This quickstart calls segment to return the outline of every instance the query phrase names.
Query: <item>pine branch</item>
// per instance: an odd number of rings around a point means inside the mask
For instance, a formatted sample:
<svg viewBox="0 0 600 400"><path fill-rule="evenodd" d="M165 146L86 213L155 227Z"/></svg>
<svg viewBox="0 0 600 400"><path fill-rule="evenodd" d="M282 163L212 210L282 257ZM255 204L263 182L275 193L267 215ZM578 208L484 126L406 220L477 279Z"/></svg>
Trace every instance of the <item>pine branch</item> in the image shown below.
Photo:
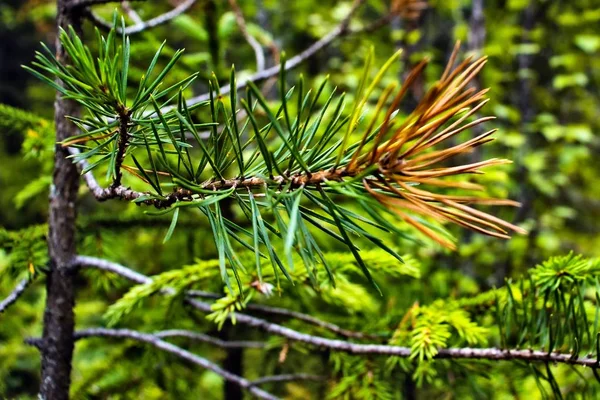
<svg viewBox="0 0 600 400"><path fill-rule="evenodd" d="M408 359L412 354L411 348L407 347L376 344L359 344L341 340L330 339L304 333L255 317L239 313L235 313L235 322L262 330L268 333L283 337L289 340L303 343L320 348L357 355L361 354L382 355L394 356ZM466 359L503 361L518 360L535 362L556 363L585 366L593 368L600 367L599 361L593 358L579 357L577 355L533 350L523 350L488 348L449 348L447 349L440 349L434 358L445 359ZM82 260L80 255L77 261L82 261L81 267L95 267L116 273L137 283L149 283L151 279L126 267L103 260L92 260L89 256ZM203 313L212 313L211 304L188 298L184 301ZM88 264L82 262L86 260L95 262Z"/></svg>
<svg viewBox="0 0 600 400"><path fill-rule="evenodd" d="M23 278L17 285L13 290L5 299L0 302L0 314L6 311L11 305L15 303L24 292L31 282L30 278Z"/></svg>
<svg viewBox="0 0 600 400"><path fill-rule="evenodd" d="M70 118L84 133L61 142L63 146L76 146L86 150L72 157L85 172L106 162L114 182L107 188L101 188L91 174L84 175L86 181L97 200L117 198L166 209L153 215L174 214L166 239L170 238L177 223L180 207L197 208L209 219L220 254L222 277L229 286L228 266L237 277L236 253L230 237L239 242L239 226L220 215L217 203L234 198L252 224L253 246L242 241L242 245L260 254L260 246L267 246L274 274L279 268L289 280L289 271L272 250L270 234L284 239L286 257L293 252L319 253L318 245L304 224L309 224L348 246L369 281L375 284L348 233L364 237L400 260L400 256L380 239L363 228L362 224L369 224L389 233L404 234L399 227L386 221L381 213L391 213L447 248L455 249L455 244L428 220L453 223L484 234L507 239L510 231L526 233L522 228L471 207L471 204L519 206L514 201L473 196L447 194L446 189L483 190L481 185L444 178L482 173L483 167L511 163L501 158L448 167L447 161L491 141L492 130L452 147L437 150L435 146L493 118L485 117L469 122L470 118L487 103L486 90L477 91L468 86L484 66L486 59L468 59L456 66L457 46L443 74L406 118L396 119L399 104L414 81L422 74L427 62L423 61L412 70L388 107L386 102L397 84L391 84L383 91L367 127L359 127L360 115L387 70L399 58L396 52L381 68L372 82L367 84L373 52L368 53L365 68L350 116L344 116L344 95L340 96L328 123L322 122L336 94L333 90L319 113L313 113L327 81L322 83L311 102L303 101L304 93L297 93L299 109L295 118L290 118L287 102L294 90L286 90L285 67L279 67L282 99L279 111L273 111L259 89L249 80L247 98L240 101L248 117L241 128L237 121L237 91L230 92L229 105L223 101L223 93L212 96L217 83L211 81L210 101L193 106L210 106L210 122L196 123L182 94L197 76L193 75L163 90L158 87L183 53L177 51L156 78L150 78L164 45L159 48L140 83L132 105L127 105L127 78L130 45L128 36L122 35L122 47L115 48L103 43L112 43L116 30L111 30L107 40L98 38L104 50L97 61L74 33L61 32L60 36L78 69L65 70L46 48L46 55L38 52L34 66L67 82L67 87L55 89L75 98L91 112L86 118ZM143 181L154 191L138 192L121 185L122 168ZM337 203L337 196L357 200L366 218ZM277 229L270 223L264 224L260 209L265 209L277 218ZM50 85L55 85L49 77L29 67L25 67ZM207 141L199 136L199 128L212 130ZM193 145L185 137L192 133L199 151L192 152ZM354 132L361 129L360 142L349 142ZM316 257L303 257L303 262L316 267ZM237 87L235 73L232 68L229 87ZM258 112L263 111L268 123L261 127ZM123 165L125 154L133 160L135 167ZM299 204L308 199L318 213ZM138 161L140 148L144 150L145 166ZM288 214L289 226L279 216L280 211ZM252 129L252 138L244 139L243 131ZM256 267L260 278L262 266L257 256ZM346 131L339 140L335 136L343 127ZM80 163L91 158L98 159L92 164ZM271 142L279 144L277 149L268 149ZM177 104L177 108L165 109L166 104ZM219 133L217 127L222 122L226 128ZM355 0L354 9L363 3Z"/></svg>
<svg viewBox="0 0 600 400"><path fill-rule="evenodd" d="M380 336L367 333L349 330L339 327L339 326L329 322L321 320L310 315L288 309L258 304L251 303L246 305L246 309L249 311L254 311L265 314L279 316L299 320L330 331L344 337L358 339L382 339ZM220 298L219 294L194 290L186 291L187 296L194 297L216 299Z"/></svg>
<svg viewBox="0 0 600 400"><path fill-rule="evenodd" d="M169 11L147 21L136 24L125 28L124 30L120 28L116 28L118 34L123 34L123 32L127 35L131 35L143 32L149 29L151 29L167 23L185 12L195 4L197 0L185 0L176 7ZM97 26L105 30L109 30L113 28L113 25L100 17L96 14L89 10L84 15Z"/></svg>
<svg viewBox="0 0 600 400"><path fill-rule="evenodd" d="M238 323L257 328L269 333L287 338L289 340L303 343L330 350L339 351L357 355L361 354L384 355L408 358L412 356L411 348L407 347L375 344L358 344L340 340L329 339L299 332L252 316L236 313L236 323ZM495 360L516 360L557 363L586 366L595 368L600 367L598 360L592 358L578 357L571 354L552 353L532 350L514 350L491 348L451 348L447 349L439 349L438 354L433 358L450 359L472 359ZM212 312L210 304L189 299L185 301L200 311L207 313Z"/></svg>

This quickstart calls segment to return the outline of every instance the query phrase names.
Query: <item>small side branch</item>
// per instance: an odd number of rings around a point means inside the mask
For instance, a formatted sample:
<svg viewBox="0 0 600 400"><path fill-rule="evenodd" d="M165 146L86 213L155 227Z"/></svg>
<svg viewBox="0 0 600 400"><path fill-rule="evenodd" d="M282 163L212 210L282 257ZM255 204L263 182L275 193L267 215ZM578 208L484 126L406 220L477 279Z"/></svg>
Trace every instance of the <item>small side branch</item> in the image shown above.
<svg viewBox="0 0 600 400"><path fill-rule="evenodd" d="M196 341L207 343L221 348L230 349L255 348L261 349L266 347L266 343L254 341L226 341L202 333L185 330L177 330L167 330L154 333L153 335L159 338L180 337L184 337Z"/></svg>
<svg viewBox="0 0 600 400"><path fill-rule="evenodd" d="M358 339L383 339L380 336L363 332L348 330L340 327L332 323L319 319L307 314L287 309L258 304L251 304L246 305L247 310L261 313L299 320L327 330L344 337ZM191 290L186 292L188 296L215 299L219 298L220 296L214 293L199 291L195 290Z"/></svg>
<svg viewBox="0 0 600 400"><path fill-rule="evenodd" d="M114 262L95 257L84 256L78 255L74 261L74 266L86 268L94 268L114 273L138 284L144 284L152 282L152 279L131 269Z"/></svg>
<svg viewBox="0 0 600 400"><path fill-rule="evenodd" d="M2 313L18 300L19 298L24 292L31 282L30 278L25 278L20 281L14 289L4 300L0 302L0 314Z"/></svg>
<svg viewBox="0 0 600 400"><path fill-rule="evenodd" d="M130 339L149 344L157 348L177 356L187 361L216 373L228 381L236 384L258 398L266 400L275 400L278 398L263 390L258 388L250 381L242 377L233 374L223 369L214 363L208 360L163 340L154 335L126 329L115 329L93 328L77 331L74 335L76 340L93 337L105 337Z"/></svg>
<svg viewBox="0 0 600 400"><path fill-rule="evenodd" d="M334 29L300 53L286 61L285 66L286 71L294 68L314 55L318 52L332 43L336 39L349 33L348 27L351 19L359 7L366 0L355 0L350 10L346 16ZM272 67L256 73L244 80L238 83L235 90L240 90L245 88L249 82L260 82L278 75L281 70L281 65L279 64ZM192 98L187 101L188 106L210 99L210 93L206 93ZM232 89L229 85L225 85L219 89L221 95L228 94ZM165 111L170 109L166 107Z"/></svg>
<svg viewBox="0 0 600 400"><path fill-rule="evenodd" d="M256 62L256 68L258 72L263 71L265 67L265 59L263 49L260 43L248 32L245 20L241 9L238 4L236 0L229 0L229 3L236 17L236 22L240 31L248 43L252 48L255 54Z"/></svg>
<svg viewBox="0 0 600 400"><path fill-rule="evenodd" d="M261 385L269 383L281 382L300 381L325 381L327 378L323 376L301 373L296 374L285 374L269 376L262 377L251 381L252 385Z"/></svg>
<svg viewBox="0 0 600 400"><path fill-rule="evenodd" d="M181 3L170 11L144 22L139 23L125 28L124 33L127 35L131 35L143 32L144 31L165 24L184 13L196 3L196 0L186 0ZM109 30L113 28L112 24L103 19L89 10L86 14L87 18L91 20L95 25L102 29ZM117 26L116 29L117 33L122 34L123 30Z"/></svg>

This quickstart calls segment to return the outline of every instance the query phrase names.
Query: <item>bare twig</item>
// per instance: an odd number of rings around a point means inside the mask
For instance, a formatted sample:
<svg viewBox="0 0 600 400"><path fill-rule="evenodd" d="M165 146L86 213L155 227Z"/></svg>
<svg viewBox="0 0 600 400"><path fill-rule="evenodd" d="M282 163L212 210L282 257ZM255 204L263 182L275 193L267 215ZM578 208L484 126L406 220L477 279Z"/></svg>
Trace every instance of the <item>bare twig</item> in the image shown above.
<svg viewBox="0 0 600 400"><path fill-rule="evenodd" d="M343 20L330 32L303 51L285 62L285 70L291 70L314 55L322 49L328 46L337 38L345 35L349 33L348 27L352 17L361 4L366 0L355 0L349 12ZM277 75L281 70L281 64L279 64L254 74L248 78L238 83L235 89L238 90L245 88L249 82L260 82ZM188 106L204 101L209 100L210 94L206 93L187 100ZM218 90L223 95L229 93L232 89L229 85L225 85ZM165 111L171 108L166 107Z"/></svg>
<svg viewBox="0 0 600 400"><path fill-rule="evenodd" d="M25 278L20 281L10 294L3 300L0 303L0 314L4 312L8 307L15 303L24 292L31 282L30 278Z"/></svg>
<svg viewBox="0 0 600 400"><path fill-rule="evenodd" d="M129 3L129 1L122 1L121 5L123 9L130 18L135 24L141 24L144 22L143 21L137 12L133 9Z"/></svg>
<svg viewBox="0 0 600 400"><path fill-rule="evenodd" d="M265 66L265 59L263 49L260 43L248 32L245 20L241 9L238 4L236 0L229 0L230 6L234 12L236 19L237 24L240 31L248 43L253 49L255 54L256 62L256 70L259 72L264 70Z"/></svg>
<svg viewBox="0 0 600 400"><path fill-rule="evenodd" d="M202 333L185 330L175 330L167 330L154 333L153 335L159 338L178 337L184 337L195 341L199 341L211 344L215 346L228 349L251 348L265 348L267 343L254 341L227 341L216 338Z"/></svg>
<svg viewBox="0 0 600 400"><path fill-rule="evenodd" d="M382 339L382 337L377 335L344 329L332 323L318 319L310 315L287 309L258 304L251 304L246 305L247 310L266 314L279 316L299 320L330 331L344 337L359 339ZM222 297L214 293L195 291L186 292L188 296L195 297L209 298L213 299Z"/></svg>
<svg viewBox="0 0 600 400"><path fill-rule="evenodd" d="M176 7L169 11L161 15L144 22L133 25L125 28L124 33L127 35L132 35L164 24L184 13L196 3L196 0L185 0ZM104 29L109 30L113 28L112 24L103 19L91 11L87 11L85 15L98 27ZM115 27L117 33L122 34L123 32L121 28Z"/></svg>
<svg viewBox="0 0 600 400"><path fill-rule="evenodd" d="M115 329L93 328L77 331L74 335L76 340L93 337L107 337L131 339L149 344L157 348L175 355L192 363L209 370L219 375L228 381L238 385L260 399L271 400L279 399L278 398L263 390L256 387L251 381L227 371L210 361L163 340L154 335L126 329Z"/></svg>
<svg viewBox="0 0 600 400"><path fill-rule="evenodd" d="M298 381L302 380L321 381L325 381L327 378L323 376L303 373L296 374L285 374L269 376L262 377L251 381L251 385L260 385L269 383L280 382Z"/></svg>
<svg viewBox="0 0 600 400"><path fill-rule="evenodd" d="M97 5L112 3L117 3L121 1L122 0L75 0L77 1L72 1L69 6L71 9L78 8L84 8L92 6ZM144 0L134 0L137 1L146 1Z"/></svg>
<svg viewBox="0 0 600 400"><path fill-rule="evenodd" d="M411 356L411 351L409 347L375 344L361 344L340 340L330 339L299 332L289 328L255 317L236 312L236 322L245 325L260 329L266 332L295 341L321 348L353 354L372 354L393 356L407 358ZM492 348L451 348L447 349L440 349L435 358L448 359L505 360L519 360L535 362L547 362L586 366L594 368L600 367L599 361L593 358L579 357L569 354L531 350L515 350ZM92 267L101 265L109 267L103 269L112 271L139 283L148 283L151 279L120 265L112 265L107 261L102 260L94 265L86 265ZM209 303L202 302L188 297L184 301L203 313L213 312ZM79 256L76 261L83 261Z"/></svg>
<svg viewBox="0 0 600 400"><path fill-rule="evenodd" d="M78 255L74 261L74 266L86 268L94 268L114 273L136 283L141 284L151 283L152 279L131 269L114 262L95 257L84 256Z"/></svg>

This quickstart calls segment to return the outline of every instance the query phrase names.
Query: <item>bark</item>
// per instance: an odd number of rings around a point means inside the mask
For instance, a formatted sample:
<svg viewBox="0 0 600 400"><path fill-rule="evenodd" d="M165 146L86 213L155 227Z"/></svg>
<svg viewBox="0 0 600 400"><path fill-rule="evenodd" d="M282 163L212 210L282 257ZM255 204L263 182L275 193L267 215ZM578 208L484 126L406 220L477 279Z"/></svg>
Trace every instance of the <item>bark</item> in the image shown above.
<svg viewBox="0 0 600 400"><path fill-rule="evenodd" d="M42 377L40 391L41 398L47 400L69 399L71 364L74 345L73 337L74 327L74 281L75 273L70 265L75 256L75 238L76 200L79 183L79 176L75 165L68 158L68 150L59 145L55 145L55 165L50 196L48 246L50 260L49 271L47 275L47 296L44 320L41 371ZM76 127L65 119L64 115L77 115L77 108L73 102L65 101L58 95L55 102L55 122L57 142L76 134ZM57 26L65 29L71 24L77 31L80 27L79 17L73 9L69 9L72 0L57 0ZM65 63L65 53L58 39L56 40L57 58Z"/></svg>

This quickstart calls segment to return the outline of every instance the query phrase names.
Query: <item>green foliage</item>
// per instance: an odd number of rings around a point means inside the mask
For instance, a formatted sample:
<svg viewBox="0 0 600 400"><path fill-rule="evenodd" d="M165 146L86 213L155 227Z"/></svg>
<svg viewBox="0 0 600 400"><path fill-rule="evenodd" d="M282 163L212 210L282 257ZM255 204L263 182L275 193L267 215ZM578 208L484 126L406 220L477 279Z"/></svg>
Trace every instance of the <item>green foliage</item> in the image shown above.
<svg viewBox="0 0 600 400"><path fill-rule="evenodd" d="M223 326L229 319L234 326L236 322L235 311L241 311L246 307L252 296L251 294L243 298L238 294L236 295L229 293L226 296L218 299L212 304L211 309L214 311L205 317L216 324L220 330Z"/></svg>
<svg viewBox="0 0 600 400"><path fill-rule="evenodd" d="M17 275L27 271L30 277L45 270L47 266L48 259L46 243L47 227L46 225L33 226L19 231L10 231L0 228L0 248L2 251L0 261L0 275L7 274Z"/></svg>
<svg viewBox="0 0 600 400"><path fill-rule="evenodd" d="M300 382L269 384L264 388L284 398L535 398L598 398L598 386L592 369L539 363L432 360L425 355L456 346L535 349L596 358L598 248L598 149L600 60L597 41L598 7L586 0L564 2L484 1L484 48L472 47L474 1L432 1L423 18L341 38L284 76L275 87L285 87L288 123L280 92L260 86L270 117L252 90L240 92L233 107L230 95L214 95L213 103L190 111L191 124L206 123L197 129L212 159L217 156L210 141L214 131L223 147L218 168L227 180L239 178L241 160L246 171L278 174L288 168L291 153L274 128L273 118L287 136L296 119L317 144L324 133L336 131L332 140L342 139L361 100L365 58L373 43L378 43L370 64L381 65L401 46L406 50L379 83L385 89L426 56L431 59L428 69L414 82L394 118L400 124L441 74L455 39L463 39L469 53L489 55L488 64L474 85L492 88L489 108L497 118L493 126L500 128L495 144L459 156L472 161L508 156L516 162L511 169L489 170L478 178L489 196L518 199L524 206L515 216L507 210L496 215L528 229L532 233L506 242L475 236L446 225L459 247L455 254L415 239L407 223L390 217L375 202L376 215L366 215L356 198L323 186L337 208L371 219L389 231L358 221L362 229L401 254L405 265L375 246L343 218L340 222L385 296L380 296L368 286L319 191L302 189L285 197L262 188L253 189L254 207L247 189L237 191L242 200L225 196L203 210L171 204L166 215L143 220L137 206L105 202L96 207L82 189L79 201L78 252L113 259L153 277L153 284L133 287L111 273L87 270L78 276L77 327L100 326L108 321L101 316L123 307L118 323L146 331L179 328L217 334L215 324L179 307L184 290L199 289L229 296L219 277L235 280L231 265L237 263L244 301L288 308L408 347L416 343L412 358L354 356L338 353L324 354L316 349L226 323L220 333L232 339L268 340L269 350L244 350L244 376L250 379L273 374L303 372L325 375L326 383ZM225 2L198 2L190 13L131 40L125 95L122 99L125 42L115 34L109 58L85 22L84 35L96 73L108 90L92 93L110 102L88 101L112 116L82 115L76 122L89 133L113 123L111 128L71 144L86 153L109 141L88 159L98 177L106 173L113 184L112 154L119 148L117 103L132 108L140 82L152 83L178 50L169 45L187 48L153 94L197 74L180 96L184 99L231 82L229 66L235 62L237 83L254 73L254 54L235 27L235 18ZM31 111L0 105L2 226L18 229L43 222L47 214L47 187L52 171L54 136L51 117L53 93L33 80L22 79L4 66L29 62L32 46L41 40L51 42L56 7L45 1L22 1L0 5L3 64L1 100ZM134 342L80 340L75 351L72 398L189 398L201 393L209 399L220 399L224 383L217 377ZM150 193L149 201L166 198L183 185L173 180L174 171L196 187L217 176L208 160L196 182L185 166L197 173L204 153L185 125L187 148L180 137L182 118L163 113L176 145L150 102L139 117L154 123L158 135L134 121L122 168L124 185ZM276 64L276 45L293 55L332 30L346 14L351 2L282 1L240 2L250 31L265 47L269 65ZM20 301L0 317L0 398L36 398L40 359L36 349L23 345L23 337L40 335L44 297L42 284L31 286ZM13 289L18 275L46 265L45 228L1 232L0 301ZM383 122L376 103L386 92L377 86L364 105L347 143L357 142L372 120L374 130ZM388 15L389 2L367 1L351 21L351 30L370 25L377 14ZM184 339L173 339L177 344L216 362L223 362L228 352ZM169 3L130 2L143 19L169 10ZM339 338L325 329L277 317L272 320L306 333ZM214 245L210 220L216 221L219 213L229 221L214 228L223 246ZM109 19L115 4L93 6L93 11ZM147 81L148 63L166 38L153 70ZM427 329L436 331L438 346L426 346ZM157 101L161 107L171 95L176 110L180 93L176 90ZM285 267L294 284L284 276L270 249ZM447 188L438 193L461 195L459 188ZM242 147L241 158L235 134L235 119ZM338 236L334 236L306 220L306 216ZM455 143L474 137L464 132ZM161 290L173 288L164 302ZM168 166L162 165L161 143ZM317 248L326 260L332 280ZM292 166L302 173L298 160Z"/></svg>

